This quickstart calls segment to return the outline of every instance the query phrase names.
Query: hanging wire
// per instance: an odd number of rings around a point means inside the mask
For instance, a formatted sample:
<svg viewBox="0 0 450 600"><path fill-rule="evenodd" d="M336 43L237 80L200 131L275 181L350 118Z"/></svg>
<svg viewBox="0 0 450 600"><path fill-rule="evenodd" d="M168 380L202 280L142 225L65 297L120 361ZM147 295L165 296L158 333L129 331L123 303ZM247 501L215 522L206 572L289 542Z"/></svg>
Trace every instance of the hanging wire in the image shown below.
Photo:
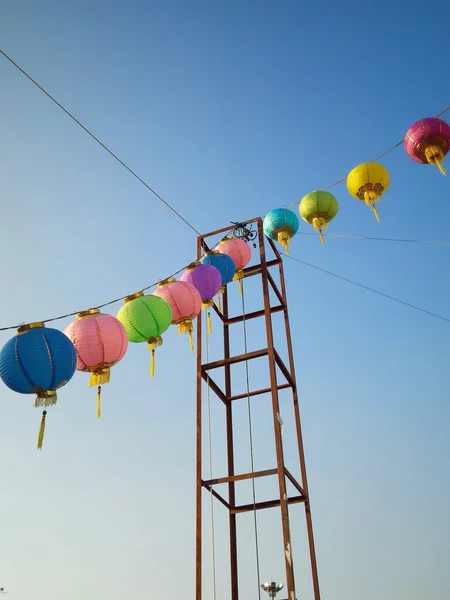
<svg viewBox="0 0 450 600"><path fill-rule="evenodd" d="M450 322L450 318L444 317L438 314L427 310L397 298L379 291L375 289L357 282L322 268L314 265L290 255L280 252L283 256L303 265L332 276L341 280L352 284L366 290L403 305L434 317L443 321Z"/></svg>
<svg viewBox="0 0 450 600"><path fill-rule="evenodd" d="M53 102L95 141L143 185L159 200L197 234L201 235L199 231L172 206L123 161L72 114L47 91L23 69L9 56L4 51L0 49L0 54L2 55L18 70Z"/></svg>
<svg viewBox="0 0 450 600"><path fill-rule="evenodd" d="M398 142L368 162L375 162L382 158L403 144L404 140L403 139ZM322 190L326 191L339 184L347 180L347 175L335 181ZM450 110L450 105L449 105L437 114L436 119L445 113ZM293 203L285 206L288 208L298 205L301 201L297 201Z"/></svg>
<svg viewBox="0 0 450 600"><path fill-rule="evenodd" d="M260 581L260 566L259 553L258 530L258 526L256 508L256 493L255 478L252 476L252 493L253 505L254 527L255 541L256 563L258 598L261 600ZM252 473L254 473L254 456L253 445L252 422L251 407L250 386L248 360L245 360L246 381L247 403L248 414L249 434L251 469ZM248 352L247 335L247 331L245 313L245 299L244 280L242 280L242 290L241 297L243 321L243 330L244 352L246 355Z"/></svg>
<svg viewBox="0 0 450 600"><path fill-rule="evenodd" d="M391 238L378 237L362 236L355 236L340 234L335 234L323 233L324 237L347 239L361 240L378 241L400 242L403 243L415 243L429 245L450 245L450 241L422 240L411 239ZM316 236L320 235L314 232L309 232L299 231L298 234L301 235Z"/></svg>
<svg viewBox="0 0 450 600"><path fill-rule="evenodd" d="M216 600L216 568L215 545L215 531L214 508L213 487L212 483L209 490L210 494L211 533L212 570L213 590L213 600ZM211 423L211 405L210 396L209 375L209 371L207 371L207 411L208 433L208 449L209 471L209 479L213 480L212 465L212 446ZM207 311L203 311L205 316L205 323L204 327L205 337L205 358L207 364L209 361L209 338L207 316Z"/></svg>

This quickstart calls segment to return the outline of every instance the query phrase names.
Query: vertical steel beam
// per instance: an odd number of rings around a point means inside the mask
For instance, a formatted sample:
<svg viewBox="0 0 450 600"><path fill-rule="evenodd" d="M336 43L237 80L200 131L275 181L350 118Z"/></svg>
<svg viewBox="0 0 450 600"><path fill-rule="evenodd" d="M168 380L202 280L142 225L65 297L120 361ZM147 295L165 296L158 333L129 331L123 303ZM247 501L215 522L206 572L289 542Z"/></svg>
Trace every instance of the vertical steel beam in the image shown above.
<svg viewBox="0 0 450 600"><path fill-rule="evenodd" d="M270 305L270 300L268 280L268 271L265 253L263 225L262 221L258 221L258 229L259 249L261 265L261 273L265 318L270 380L274 431L277 463L283 538L288 599L293 600L296 598L291 538L290 536L289 513L287 499L285 472L281 426L279 418L279 407L278 392L272 323Z"/></svg>

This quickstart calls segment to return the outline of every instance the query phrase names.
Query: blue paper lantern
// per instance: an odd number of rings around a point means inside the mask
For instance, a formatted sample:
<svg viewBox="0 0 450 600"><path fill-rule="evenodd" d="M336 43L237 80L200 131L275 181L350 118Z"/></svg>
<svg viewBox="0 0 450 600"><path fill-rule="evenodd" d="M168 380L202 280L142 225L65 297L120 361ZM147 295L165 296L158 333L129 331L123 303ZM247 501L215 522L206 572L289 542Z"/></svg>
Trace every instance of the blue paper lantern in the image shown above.
<svg viewBox="0 0 450 600"><path fill-rule="evenodd" d="M232 281L236 271L236 267L234 262L231 257L218 251L213 251L208 253L199 261L202 263L211 265L217 268L221 275L222 281L222 285L219 292L223 294L226 285ZM218 298L219 310L221 310L220 301L220 295Z"/></svg>
<svg viewBox="0 0 450 600"><path fill-rule="evenodd" d="M32 323L19 327L17 335L5 344L0 354L0 377L7 387L18 393L25 394L36 394L35 407L54 405L57 400L56 390L68 383L74 374L76 367L77 358L75 348L71 341L65 334L58 330L45 327L44 323ZM45 425L46 410L42 414L41 428L38 441L38 448L42 447L43 436Z"/></svg>
<svg viewBox="0 0 450 600"><path fill-rule="evenodd" d="M289 253L289 244L292 237L297 233L299 226L299 219L295 213L285 208L279 208L269 212L264 219L263 226L265 235L283 245L288 255Z"/></svg>

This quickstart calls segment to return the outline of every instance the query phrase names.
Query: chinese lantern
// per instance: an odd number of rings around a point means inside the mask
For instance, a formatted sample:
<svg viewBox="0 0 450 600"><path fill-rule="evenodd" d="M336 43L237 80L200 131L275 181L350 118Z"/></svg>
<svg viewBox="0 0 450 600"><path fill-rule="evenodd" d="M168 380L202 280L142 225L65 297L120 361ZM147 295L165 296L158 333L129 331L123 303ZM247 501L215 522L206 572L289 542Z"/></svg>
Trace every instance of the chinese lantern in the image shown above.
<svg viewBox="0 0 450 600"><path fill-rule="evenodd" d="M263 223L263 227L265 235L283 245L287 254L289 254L289 244L292 237L297 233L299 226L299 221L295 213L285 208L278 208L269 212L264 219Z"/></svg>
<svg viewBox="0 0 450 600"><path fill-rule="evenodd" d="M57 398L56 391L70 381L74 374L76 366L76 354L74 346L68 337L58 330L45 327L44 323L39 322L20 326L17 331L17 335L5 344L0 354L0 376L6 386L17 393L26 394L36 394L35 407L46 407L56 404ZM37 445L38 449L42 449L47 411L43 410Z"/></svg>
<svg viewBox="0 0 450 600"><path fill-rule="evenodd" d="M330 192L318 190L310 193L304 196L299 205L299 212L302 218L307 222L312 225L319 234L321 242L324 245L323 230L327 228L327 223L331 222L335 217L339 208L337 200Z"/></svg>
<svg viewBox="0 0 450 600"><path fill-rule="evenodd" d="M381 196L389 185L390 181L388 171L381 165L373 162L361 164L353 169L349 174L347 178L347 187L350 194L357 199L365 201L366 205L372 209L378 222L380 221L376 205L379 201Z"/></svg>
<svg viewBox="0 0 450 600"><path fill-rule="evenodd" d="M172 310L172 324L178 325L178 331L180 335L186 333L189 335L190 349L194 349L192 336L193 326L192 320L197 317L201 310L202 300L198 291L192 284L182 281L176 281L173 277L160 282L153 294L162 298L169 304Z"/></svg>
<svg viewBox="0 0 450 600"><path fill-rule="evenodd" d="M203 264L197 262L188 266L181 276L180 281L186 282L192 284L198 291L201 297L202 303L202 308L209 310L207 314L208 331L211 335L212 331L211 319L209 309L214 303L213 297L219 292L222 284L222 278L218 269L210 264Z"/></svg>
<svg viewBox="0 0 450 600"><path fill-rule="evenodd" d="M101 385L110 382L110 368L119 362L125 354L128 346L128 339L124 326L113 315L103 314L97 309L91 309L77 314L76 320L69 324L65 330L66 335L73 341L77 354L77 370L91 373L89 386L97 386L97 418L101 417Z"/></svg>
<svg viewBox="0 0 450 600"><path fill-rule="evenodd" d="M234 262L236 270L233 280L237 280L238 282L240 292L242 293L242 285L241 281L244 276L243 268L248 264L251 258L251 250L247 242L239 238L225 238L219 242L218 248L219 252L228 255Z"/></svg>
<svg viewBox="0 0 450 600"><path fill-rule="evenodd" d="M120 309L117 315L117 319L121 322L125 329L129 342L138 343L146 341L151 352L150 373L151 377L154 377L155 357L155 349L163 343L162 335L170 326L172 319L172 310L170 306L164 299L154 295L143 295L143 292L139 292L124 299L125 303Z"/></svg>
<svg viewBox="0 0 450 600"><path fill-rule="evenodd" d="M209 264L217 268L221 274L222 282L220 293L223 294L226 285L232 281L236 271L235 265L232 259L227 254L223 254L218 251L207 252L201 260L201 264ZM220 295L218 297L218 307L221 312Z"/></svg>
<svg viewBox="0 0 450 600"><path fill-rule="evenodd" d="M425 164L436 164L442 174L447 175L442 163L444 158L450 150L450 125L438 118L426 118L418 121L412 125L406 134L404 142L406 152L411 159L417 162Z"/></svg>

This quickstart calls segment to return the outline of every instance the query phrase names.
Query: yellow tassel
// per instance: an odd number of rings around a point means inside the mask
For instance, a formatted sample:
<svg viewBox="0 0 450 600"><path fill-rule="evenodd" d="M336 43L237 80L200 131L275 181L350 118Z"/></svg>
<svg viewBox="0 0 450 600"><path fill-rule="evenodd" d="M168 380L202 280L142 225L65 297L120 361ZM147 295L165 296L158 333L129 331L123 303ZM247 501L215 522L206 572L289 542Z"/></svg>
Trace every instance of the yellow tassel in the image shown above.
<svg viewBox="0 0 450 600"><path fill-rule="evenodd" d="M191 351L195 350L194 349L193 341L192 332L194 328L191 320L189 319L178 323L178 333L181 334L188 333L189 335L189 339Z"/></svg>
<svg viewBox="0 0 450 600"><path fill-rule="evenodd" d="M379 202L380 198L378 194L376 192L372 191L365 191L364 194L364 200L367 206L369 206L373 211L376 218L379 223L380 221L379 215L375 205Z"/></svg>
<svg viewBox="0 0 450 600"><path fill-rule="evenodd" d="M101 417L101 388L100 384L97 388L96 408L96 413L97 419L100 419Z"/></svg>
<svg viewBox="0 0 450 600"><path fill-rule="evenodd" d="M238 286L239 292L242 296L243 290L242 283L241 279L238 279Z"/></svg>
<svg viewBox="0 0 450 600"><path fill-rule="evenodd" d="M105 384L110 382L110 368L103 368L91 373L89 384L91 387L100 385Z"/></svg>
<svg viewBox="0 0 450 600"><path fill-rule="evenodd" d="M284 246L287 255L289 255L289 245L291 238L290 234L288 232L284 231L280 231L277 235L277 239L280 244Z"/></svg>
<svg viewBox="0 0 450 600"><path fill-rule="evenodd" d="M223 311L222 310L221 305L221 293L220 291L217 297L217 304L219 312Z"/></svg>
<svg viewBox="0 0 450 600"><path fill-rule="evenodd" d="M320 238L321 244L324 245L323 229L327 229L327 224L325 220L325 219L317 217L313 218L312 224L314 228L318 233Z"/></svg>
<svg viewBox="0 0 450 600"><path fill-rule="evenodd" d="M378 212L376 206L373 204L371 207L373 211L378 223L380 223L380 220Z"/></svg>
<svg viewBox="0 0 450 600"><path fill-rule="evenodd" d="M212 323L211 318L210 311L208 311L207 316L207 322L208 332L211 336L212 334Z"/></svg>
<svg viewBox="0 0 450 600"><path fill-rule="evenodd" d="M446 175L446 171L443 166L442 161L444 159L444 155L441 148L436 145L432 145L425 148L425 156L429 164L435 164L439 169L443 175Z"/></svg>
<svg viewBox="0 0 450 600"><path fill-rule="evenodd" d="M233 281L238 281L238 286L240 294L242 294L242 290L243 290L241 281L244 277L244 274L243 269L238 269L235 274L233 278Z"/></svg>
<svg viewBox="0 0 450 600"><path fill-rule="evenodd" d="M155 351L153 348L151 351L150 371L150 376L153 377L154 377L155 371Z"/></svg>
<svg viewBox="0 0 450 600"><path fill-rule="evenodd" d="M44 435L45 431L45 427L47 411L45 409L42 414L42 415L39 432L37 445L37 449L41 450L43 445Z"/></svg>

